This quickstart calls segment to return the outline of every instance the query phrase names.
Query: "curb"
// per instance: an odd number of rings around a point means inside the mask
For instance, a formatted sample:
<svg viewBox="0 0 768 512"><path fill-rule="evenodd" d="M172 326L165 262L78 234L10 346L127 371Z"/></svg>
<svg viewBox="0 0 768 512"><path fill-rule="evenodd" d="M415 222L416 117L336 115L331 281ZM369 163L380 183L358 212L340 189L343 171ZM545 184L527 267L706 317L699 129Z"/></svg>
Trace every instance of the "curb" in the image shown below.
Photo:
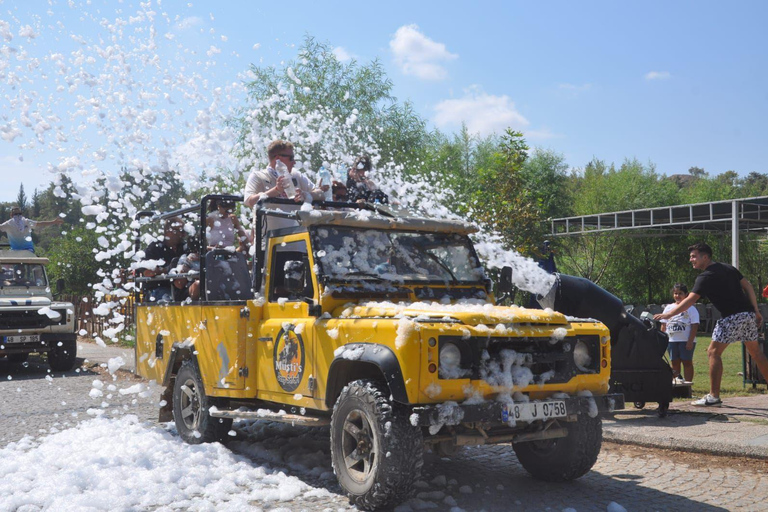
<svg viewBox="0 0 768 512"><path fill-rule="evenodd" d="M659 448L696 453L735 457L745 457L768 460L768 448L757 446L743 445L738 447L721 444L715 444L686 439L678 439L660 438L639 434L628 435L603 429L603 439L613 443L654 448Z"/></svg>

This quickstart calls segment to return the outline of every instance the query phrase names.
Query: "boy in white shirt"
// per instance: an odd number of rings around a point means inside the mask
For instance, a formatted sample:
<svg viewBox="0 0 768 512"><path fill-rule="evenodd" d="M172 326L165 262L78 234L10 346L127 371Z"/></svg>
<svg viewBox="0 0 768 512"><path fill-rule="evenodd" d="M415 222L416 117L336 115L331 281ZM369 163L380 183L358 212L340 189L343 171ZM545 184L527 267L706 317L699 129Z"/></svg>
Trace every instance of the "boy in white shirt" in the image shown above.
<svg viewBox="0 0 768 512"><path fill-rule="evenodd" d="M700 320L698 312L693 304L687 309L666 320L661 320L661 330L667 333L669 337L669 344L668 349L675 379L680 379L680 372L682 364L685 381L689 382L693 381L694 371L692 359L696 344L695 337L698 331ZM664 312L666 313L682 302L688 295L688 290L686 285L678 283L672 287L672 292L675 303L666 306Z"/></svg>

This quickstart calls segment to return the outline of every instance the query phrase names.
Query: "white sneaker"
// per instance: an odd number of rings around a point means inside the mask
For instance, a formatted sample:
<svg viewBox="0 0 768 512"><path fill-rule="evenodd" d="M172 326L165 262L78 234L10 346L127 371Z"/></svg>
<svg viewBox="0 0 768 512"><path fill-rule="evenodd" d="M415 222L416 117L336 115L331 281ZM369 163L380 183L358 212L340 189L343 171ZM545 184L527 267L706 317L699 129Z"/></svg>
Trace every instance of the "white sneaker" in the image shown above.
<svg viewBox="0 0 768 512"><path fill-rule="evenodd" d="M693 401L691 404L695 406L720 406L722 403L722 399L714 397L710 394L707 394L706 396L700 399Z"/></svg>
<svg viewBox="0 0 768 512"><path fill-rule="evenodd" d="M673 384L680 385L681 385L685 384L685 380L682 377L678 376L674 378L673 379Z"/></svg>

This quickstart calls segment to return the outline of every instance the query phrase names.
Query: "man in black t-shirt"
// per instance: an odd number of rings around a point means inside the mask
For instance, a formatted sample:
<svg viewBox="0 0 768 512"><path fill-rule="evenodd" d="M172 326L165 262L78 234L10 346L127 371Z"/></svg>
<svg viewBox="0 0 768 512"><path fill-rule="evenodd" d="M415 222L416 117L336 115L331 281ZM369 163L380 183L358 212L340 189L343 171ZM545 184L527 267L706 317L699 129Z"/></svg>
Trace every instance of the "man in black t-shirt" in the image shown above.
<svg viewBox="0 0 768 512"><path fill-rule="evenodd" d="M710 393L701 399L694 401L693 405L709 406L722 404L719 394L723 368L721 355L730 343L741 341L757 364L764 378L768 381L768 360L758 345L758 329L762 324L763 320L758 308L756 296L753 287L735 267L727 264L712 261L712 249L705 243L700 242L689 247L691 261L693 268L703 271L697 278L691 293L683 301L666 313L654 315L655 320L668 319L681 312L685 311L702 297L707 297L723 317L718 321L712 333L712 341L708 349L710 382Z"/></svg>

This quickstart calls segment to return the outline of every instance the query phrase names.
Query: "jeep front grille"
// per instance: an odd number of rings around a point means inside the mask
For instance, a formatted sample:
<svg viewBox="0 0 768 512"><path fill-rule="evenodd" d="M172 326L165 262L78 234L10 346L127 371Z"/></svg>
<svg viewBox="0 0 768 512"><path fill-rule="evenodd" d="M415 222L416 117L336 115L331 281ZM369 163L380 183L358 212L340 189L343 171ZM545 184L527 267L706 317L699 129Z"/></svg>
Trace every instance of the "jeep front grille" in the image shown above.
<svg viewBox="0 0 768 512"><path fill-rule="evenodd" d="M498 337L477 337L463 338L459 336L440 336L438 340L439 348L448 343L455 344L461 351L461 367L464 371L464 377L474 380L487 379L489 374L503 365L503 360L509 362L510 358L514 358L518 366L526 368L534 375L533 383L565 383L578 374L598 373L600 369L600 348L599 335L568 337L558 340L554 340L548 337L524 337L520 338ZM590 358L589 364L580 368L575 364L573 351L578 341L582 341L587 347Z"/></svg>
<svg viewBox="0 0 768 512"><path fill-rule="evenodd" d="M58 320L51 319L45 314L39 314L37 309L29 310L8 310L0 311L0 329L5 330L34 329L39 329L47 327L51 325L61 325L66 324L67 311L65 309L57 310L53 310L61 314Z"/></svg>

